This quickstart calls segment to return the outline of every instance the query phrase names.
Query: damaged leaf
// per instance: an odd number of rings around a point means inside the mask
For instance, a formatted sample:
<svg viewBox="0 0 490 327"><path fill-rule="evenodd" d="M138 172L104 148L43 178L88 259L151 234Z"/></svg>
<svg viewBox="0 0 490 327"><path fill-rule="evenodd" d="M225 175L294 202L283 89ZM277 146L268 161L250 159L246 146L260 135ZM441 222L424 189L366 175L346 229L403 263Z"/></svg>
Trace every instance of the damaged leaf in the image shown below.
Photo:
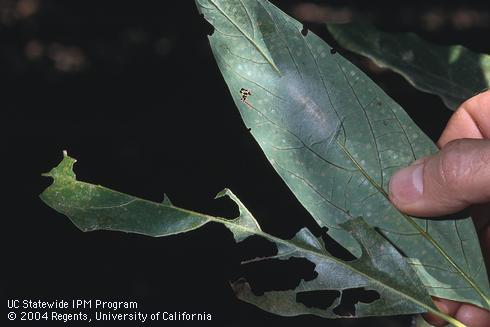
<svg viewBox="0 0 490 327"><path fill-rule="evenodd" d="M425 41L413 33L399 34L391 34L380 31L370 24L352 23L350 24L326 24L329 30L342 47L371 59L379 66L391 69L405 77L411 84L420 90L440 96L443 101L448 108L455 110L466 100L490 87L490 55L476 53L460 45L444 46L435 45Z"/></svg>
<svg viewBox="0 0 490 327"><path fill-rule="evenodd" d="M275 255L261 260L299 258L307 259L315 265L316 278L308 281L302 280L294 290L266 292L263 296L254 295L247 281L242 279L232 283L233 288L239 298L274 313L288 316L302 314L314 314L320 316L334 318L338 316L334 311L341 301L342 291L361 287L378 293L380 298L370 303L361 303L356 306L357 316L389 315L436 311L429 296L410 266L395 248L360 218L355 218L341 225L358 242L362 255L357 259L347 262L334 257L326 250L322 241L304 227L292 240L283 240L262 231L257 221L232 192L228 190L222 191L217 197L229 196L239 207L239 216L232 220L207 215L176 207L169 202L155 203L105 188L101 186L77 181L72 168L75 160L65 154L62 162L45 175L51 177L55 180L41 195L41 199L49 206L68 217L82 231L107 230L137 233L152 236L166 236L189 231L200 227L209 222L219 223L227 227L233 234L237 243L253 235L260 236L275 244L277 250ZM339 295L328 307L321 309L308 307L297 301L297 294L323 290L337 290Z"/></svg>
<svg viewBox="0 0 490 327"><path fill-rule="evenodd" d="M413 218L398 211L389 201L388 192L389 179L394 172L419 158L436 152L437 148L401 108L361 71L334 51L322 40L312 32L302 33L302 25L265 0L196 0L199 10L215 29L209 39L214 56L243 120L275 169L305 208L310 212L320 226L329 228L328 234L357 257L362 253L361 247L345 225L352 217L362 216L368 224L377 228L408 260L431 295L470 303L490 309L488 280L477 236L471 218L461 219L432 220ZM247 97L243 97L241 90L247 90Z"/></svg>

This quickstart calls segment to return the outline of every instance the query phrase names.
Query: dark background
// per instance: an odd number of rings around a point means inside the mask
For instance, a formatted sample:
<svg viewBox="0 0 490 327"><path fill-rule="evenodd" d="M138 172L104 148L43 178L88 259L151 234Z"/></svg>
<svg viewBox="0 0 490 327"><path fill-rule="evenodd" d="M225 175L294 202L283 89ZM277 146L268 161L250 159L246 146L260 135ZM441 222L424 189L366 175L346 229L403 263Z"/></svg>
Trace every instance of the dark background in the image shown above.
<svg viewBox="0 0 490 327"><path fill-rule="evenodd" d="M240 270L239 259L261 245L253 242L236 245L229 231L221 226L210 224L199 230L176 236L157 239L135 235L111 232L82 233L66 218L44 205L37 197L51 181L39 175L60 162L64 148L77 160L77 179L102 185L150 200L161 201L165 192L178 207L229 217L236 215L235 207L227 200L213 200L215 194L225 187L231 188L258 219L265 230L280 237L291 237L303 225L314 226L312 219L277 176L242 123L212 56L206 36L213 30L198 14L193 1L66 1L0 0L0 104L2 136L2 179L7 181L3 188L2 239L4 243L2 292L8 298L137 300L143 312L162 311L208 312L213 314L212 322L175 322L176 325L241 326L295 326L299 324L339 326L358 325L408 326L411 318L378 318L355 320L326 320L310 316L290 318L274 316L235 299L227 281L244 273L260 287L295 284L303 272L300 268L273 265ZM489 53L490 12L486 1L326 1L273 1L280 8L303 22L332 45L336 45L320 22L365 19L388 31L412 31L437 44L462 44L476 51ZM338 49L366 72L406 109L424 131L436 140L451 114L437 97L419 92L397 75L377 68L366 59Z"/></svg>

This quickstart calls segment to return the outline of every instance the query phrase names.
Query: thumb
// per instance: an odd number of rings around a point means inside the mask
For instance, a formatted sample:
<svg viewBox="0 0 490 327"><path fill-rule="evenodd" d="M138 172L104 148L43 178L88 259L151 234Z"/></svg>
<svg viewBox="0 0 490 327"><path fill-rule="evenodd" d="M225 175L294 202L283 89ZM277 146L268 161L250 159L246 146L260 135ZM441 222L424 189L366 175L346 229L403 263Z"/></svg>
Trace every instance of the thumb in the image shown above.
<svg viewBox="0 0 490 327"><path fill-rule="evenodd" d="M392 176L389 187L390 199L399 210L411 215L425 217L445 215L459 211L472 204L490 202L490 140L474 139L460 139L447 143L438 154L417 160L411 165L399 171Z"/></svg>

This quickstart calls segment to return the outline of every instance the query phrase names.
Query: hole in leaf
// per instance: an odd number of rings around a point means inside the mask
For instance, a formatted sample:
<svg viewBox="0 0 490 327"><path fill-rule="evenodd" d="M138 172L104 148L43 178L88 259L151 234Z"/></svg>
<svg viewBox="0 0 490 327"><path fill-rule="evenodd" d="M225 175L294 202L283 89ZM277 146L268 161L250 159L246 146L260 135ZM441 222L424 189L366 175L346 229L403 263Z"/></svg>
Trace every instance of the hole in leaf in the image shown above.
<svg viewBox="0 0 490 327"><path fill-rule="evenodd" d="M303 304L309 308L317 308L325 310L331 306L334 302L341 294L341 292L337 290L322 290L318 291L310 291L297 293L296 297L296 301Z"/></svg>
<svg viewBox="0 0 490 327"><path fill-rule="evenodd" d="M333 48L331 48L330 51L331 54L336 54L337 52L337 50Z"/></svg>
<svg viewBox="0 0 490 327"><path fill-rule="evenodd" d="M312 22L304 21L302 27L301 33L303 36L307 36L310 31L315 31L319 29L320 28L324 28L324 26L325 25Z"/></svg>
<svg viewBox="0 0 490 327"><path fill-rule="evenodd" d="M322 238L325 244L325 248L335 257L344 261L351 261L356 259L356 257L350 252L342 246L334 239L327 233L328 229L329 228L323 227L322 230Z"/></svg>
<svg viewBox="0 0 490 327"><path fill-rule="evenodd" d="M241 261L245 261L253 259L259 257L266 257L273 256L277 254L277 249L274 243L267 240L262 237L256 235L252 235L236 245L237 249L237 254Z"/></svg>
<svg viewBox="0 0 490 327"><path fill-rule="evenodd" d="M210 22L205 19L204 14L200 14L201 18L202 18L200 21L201 26L200 30L204 31L206 34L206 35L210 36L213 35L214 31L214 27Z"/></svg>
<svg viewBox="0 0 490 327"><path fill-rule="evenodd" d="M271 291L289 290L297 287L302 279L308 281L317 277L317 273L314 271L315 267L315 264L303 258L296 258L294 257L287 260L282 260L276 259L253 262L242 266L242 275L249 283L255 295L262 295L266 292Z"/></svg>
<svg viewBox="0 0 490 327"><path fill-rule="evenodd" d="M343 290L342 293L341 303L335 308L333 310L334 313L340 316L355 316L355 304L360 302L365 303L372 303L380 298L379 293L373 290L367 290L363 287L359 288L354 288Z"/></svg>
<svg viewBox="0 0 490 327"><path fill-rule="evenodd" d="M218 215L223 217L227 217L227 219L234 219L239 216L239 207L237 206L235 202L231 201L228 197L219 197L221 198L214 199L213 203L214 205L212 212L213 214Z"/></svg>

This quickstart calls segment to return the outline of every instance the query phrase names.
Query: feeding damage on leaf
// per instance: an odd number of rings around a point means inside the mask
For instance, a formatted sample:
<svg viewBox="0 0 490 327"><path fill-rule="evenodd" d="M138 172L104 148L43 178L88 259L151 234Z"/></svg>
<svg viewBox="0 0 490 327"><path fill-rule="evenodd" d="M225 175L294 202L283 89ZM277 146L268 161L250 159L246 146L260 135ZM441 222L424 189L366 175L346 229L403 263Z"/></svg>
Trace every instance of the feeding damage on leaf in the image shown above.
<svg viewBox="0 0 490 327"><path fill-rule="evenodd" d="M240 89L240 94L241 98L240 100L245 104L251 108L253 108L250 103L247 102L248 97L252 95L252 92L250 90L243 88Z"/></svg>
<svg viewBox="0 0 490 327"><path fill-rule="evenodd" d="M83 231L100 230L112 230L142 234L152 236L166 236L193 230L210 222L221 223L233 233L236 242L242 242L252 236L263 238L274 244L275 252L267 257L256 258L248 261L260 264L273 260L289 261L302 260L310 265L313 271L308 277L302 276L292 289L282 290L265 290L261 296L253 293L246 279L238 279L232 285L238 297L271 312L284 315L313 314L325 317L336 318L342 316L343 296L355 289L361 288L366 291L374 291L380 296L372 301L360 299L355 306L355 314L359 317L366 316L416 313L434 310L431 300L408 264L393 246L360 218L353 218L344 224L343 228L354 237L359 244L362 255L351 261L344 261L334 256L326 249L322 238L318 238L306 228L301 229L292 240L284 240L273 236L263 231L257 221L249 211L231 191L227 189L219 193L217 197L227 196L237 204L239 211L239 216L233 219L211 216L176 207L169 202L155 203L95 185L76 180L72 167L75 160L66 155L61 162L49 175L54 178L54 182L41 194L41 198L47 205L69 217L74 224ZM338 295L327 308L312 304L304 299L309 296L331 291Z"/></svg>

